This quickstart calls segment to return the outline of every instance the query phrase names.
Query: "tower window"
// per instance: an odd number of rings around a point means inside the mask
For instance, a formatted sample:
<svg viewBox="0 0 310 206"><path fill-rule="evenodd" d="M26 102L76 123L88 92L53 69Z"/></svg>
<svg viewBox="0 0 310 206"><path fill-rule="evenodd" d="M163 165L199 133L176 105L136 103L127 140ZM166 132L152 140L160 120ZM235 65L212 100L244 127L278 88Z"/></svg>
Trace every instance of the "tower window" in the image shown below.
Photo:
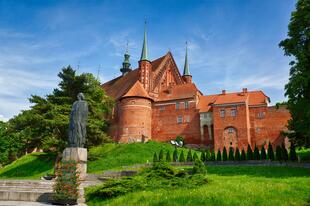
<svg viewBox="0 0 310 206"><path fill-rule="evenodd" d="M236 117L237 113L237 110L235 109L231 109L231 115L232 117Z"/></svg>
<svg viewBox="0 0 310 206"><path fill-rule="evenodd" d="M265 112L259 112L258 114L258 118L261 119L263 119L265 116Z"/></svg>
<svg viewBox="0 0 310 206"><path fill-rule="evenodd" d="M161 111L161 112L165 110L165 106L160 106L159 110Z"/></svg>
<svg viewBox="0 0 310 206"><path fill-rule="evenodd" d="M188 109L189 107L189 102L187 101L185 101L184 104L185 109Z"/></svg>
<svg viewBox="0 0 310 206"><path fill-rule="evenodd" d="M178 102L176 102L176 110L179 110L180 106L180 103Z"/></svg>
<svg viewBox="0 0 310 206"><path fill-rule="evenodd" d="M220 110L220 117L224 118L225 116L225 110Z"/></svg>
<svg viewBox="0 0 310 206"><path fill-rule="evenodd" d="M183 120L182 116L178 116L177 119L177 123L180 124L184 121Z"/></svg>

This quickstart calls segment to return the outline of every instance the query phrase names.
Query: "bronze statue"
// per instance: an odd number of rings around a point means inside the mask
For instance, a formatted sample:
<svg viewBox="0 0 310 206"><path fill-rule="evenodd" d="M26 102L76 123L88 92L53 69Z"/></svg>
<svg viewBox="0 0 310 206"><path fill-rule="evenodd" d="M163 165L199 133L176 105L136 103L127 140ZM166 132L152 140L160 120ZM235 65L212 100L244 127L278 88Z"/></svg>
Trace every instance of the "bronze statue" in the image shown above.
<svg viewBox="0 0 310 206"><path fill-rule="evenodd" d="M81 147L83 148L85 143L86 137L86 128L88 113L88 105L82 92L77 95L78 100L74 102L72 108L70 117L69 130L69 137L68 141L69 143L69 147Z"/></svg>

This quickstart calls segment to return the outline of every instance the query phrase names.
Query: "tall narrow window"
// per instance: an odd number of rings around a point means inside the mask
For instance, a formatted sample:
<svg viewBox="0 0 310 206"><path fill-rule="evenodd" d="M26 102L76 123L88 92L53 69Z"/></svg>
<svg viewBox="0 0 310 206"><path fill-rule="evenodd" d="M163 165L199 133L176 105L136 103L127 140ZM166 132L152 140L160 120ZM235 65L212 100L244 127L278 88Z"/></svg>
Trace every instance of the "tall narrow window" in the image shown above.
<svg viewBox="0 0 310 206"><path fill-rule="evenodd" d="M225 116L225 110L220 110L220 117L224 118Z"/></svg>
<svg viewBox="0 0 310 206"><path fill-rule="evenodd" d="M189 107L189 102L187 101L185 101L184 104L185 109L188 109Z"/></svg>
<svg viewBox="0 0 310 206"><path fill-rule="evenodd" d="M265 115L265 112L259 112L258 114L258 118L261 119L263 119Z"/></svg>
<svg viewBox="0 0 310 206"><path fill-rule="evenodd" d="M178 102L176 102L176 110L179 110L180 106L180 103Z"/></svg>
<svg viewBox="0 0 310 206"><path fill-rule="evenodd" d="M184 121L183 120L182 116L178 116L177 119L177 123L180 124Z"/></svg>
<svg viewBox="0 0 310 206"><path fill-rule="evenodd" d="M236 117L237 113L237 110L235 109L231 109L231 115L232 117Z"/></svg>
<svg viewBox="0 0 310 206"><path fill-rule="evenodd" d="M160 106L159 110L161 111L161 112L165 110L165 106Z"/></svg>

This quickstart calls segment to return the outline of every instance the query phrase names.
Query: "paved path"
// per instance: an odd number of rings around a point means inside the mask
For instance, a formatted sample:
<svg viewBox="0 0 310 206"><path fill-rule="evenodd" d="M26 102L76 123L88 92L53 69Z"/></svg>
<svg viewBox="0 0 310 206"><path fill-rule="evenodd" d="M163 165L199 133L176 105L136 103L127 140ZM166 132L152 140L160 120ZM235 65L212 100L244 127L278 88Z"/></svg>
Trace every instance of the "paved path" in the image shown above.
<svg viewBox="0 0 310 206"><path fill-rule="evenodd" d="M53 204L43 203L37 202L33 202L17 201L0 201L0 206L48 206ZM78 204L78 206L88 206L85 204Z"/></svg>

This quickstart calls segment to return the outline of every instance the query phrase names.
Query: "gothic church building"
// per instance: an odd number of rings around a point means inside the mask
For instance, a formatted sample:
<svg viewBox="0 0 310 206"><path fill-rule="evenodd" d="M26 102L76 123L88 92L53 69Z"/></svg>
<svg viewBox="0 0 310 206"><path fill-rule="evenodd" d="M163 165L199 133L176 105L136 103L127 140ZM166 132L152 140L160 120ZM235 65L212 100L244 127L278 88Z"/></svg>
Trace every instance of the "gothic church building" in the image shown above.
<svg viewBox="0 0 310 206"><path fill-rule="evenodd" d="M228 93L224 90L219 94L209 95L203 95L192 81L192 77L189 70L186 47L185 63L183 73L181 74L170 52L159 58L152 61L148 58L147 41L147 35L145 30L141 57L137 69L131 70L129 59L130 55L126 52L120 76L105 83L101 86L108 95L115 99L116 103L111 119L110 135L118 142L136 142L152 140L166 142L175 139L177 135L182 135L186 143L210 148L219 149L233 147L246 148L248 144L261 146L270 142L275 146L282 143L284 139L281 132L286 130L287 121L291 118L289 112L283 107L278 108L268 106L270 99L263 91L249 91L245 88L238 92Z"/></svg>

